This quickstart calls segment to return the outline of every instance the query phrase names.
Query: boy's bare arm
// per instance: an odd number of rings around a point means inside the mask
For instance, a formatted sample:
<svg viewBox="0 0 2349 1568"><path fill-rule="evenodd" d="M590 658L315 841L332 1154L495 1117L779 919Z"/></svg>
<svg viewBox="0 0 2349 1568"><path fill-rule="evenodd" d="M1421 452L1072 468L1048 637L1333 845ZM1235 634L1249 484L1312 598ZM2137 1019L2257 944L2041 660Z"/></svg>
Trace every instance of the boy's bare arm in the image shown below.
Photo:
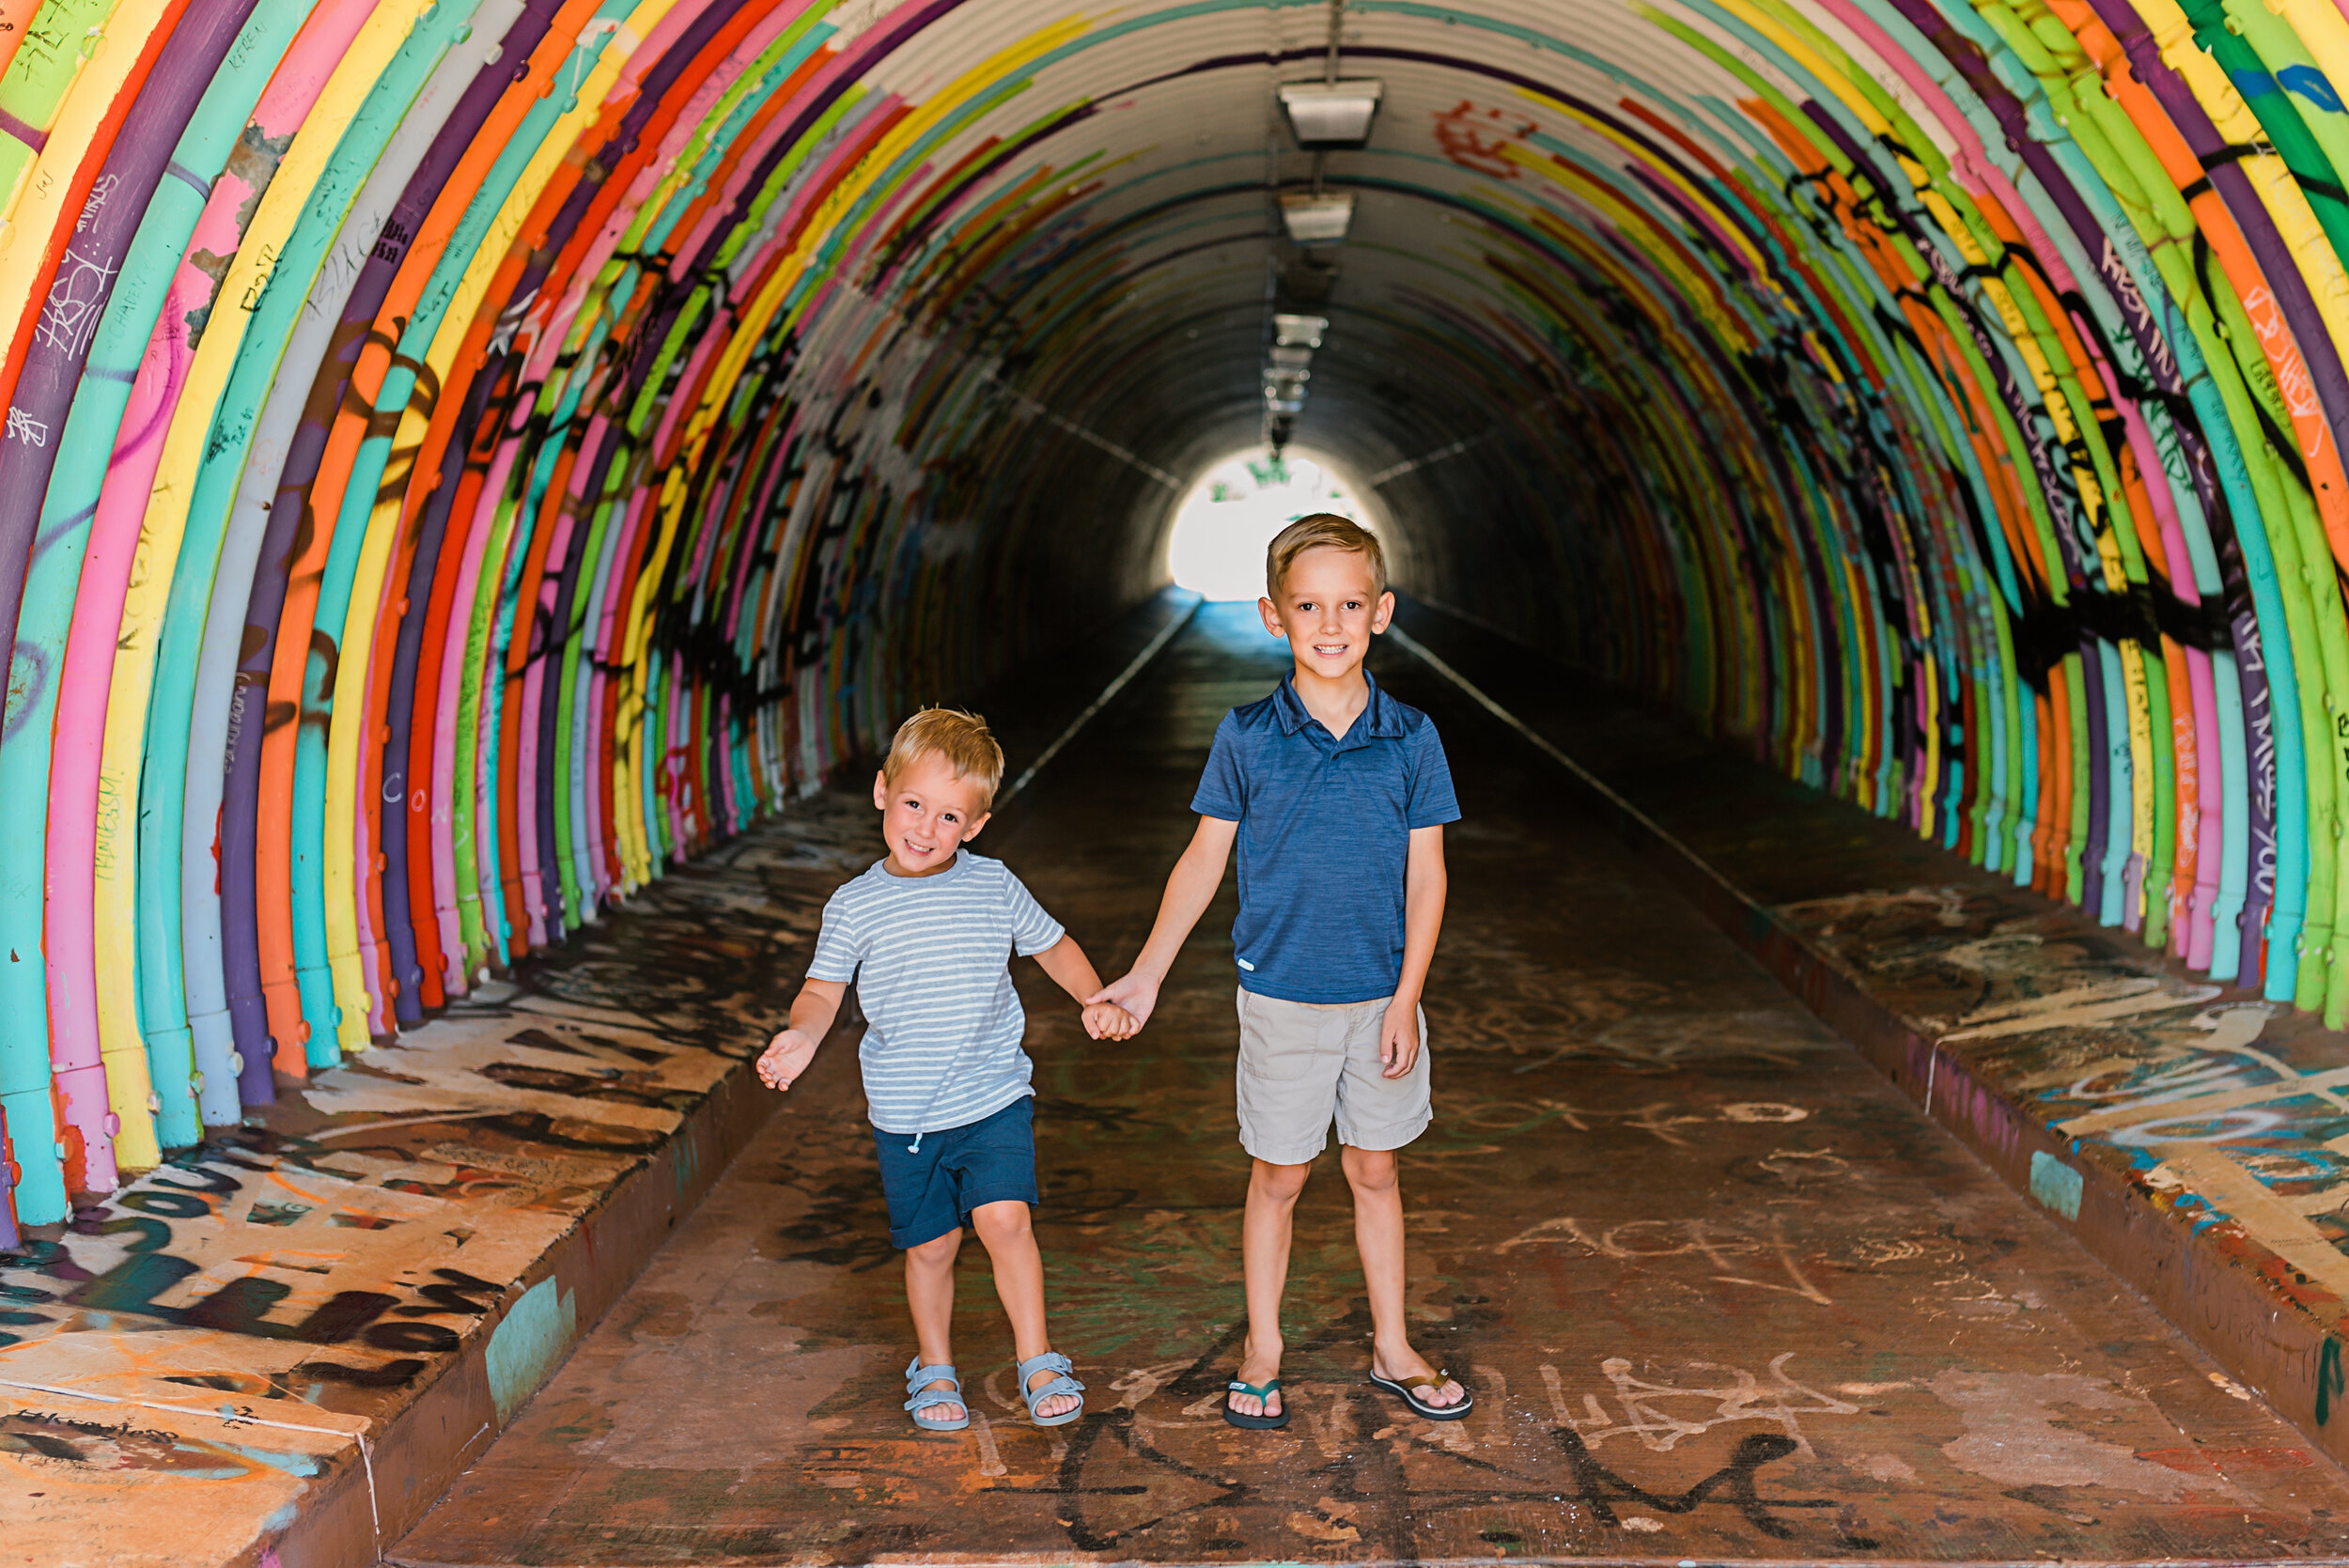
<svg viewBox="0 0 2349 1568"><path fill-rule="evenodd" d="M819 1043L834 1023L847 989L846 982L807 979L790 1009L787 1028L776 1035L759 1060L756 1071L770 1089L786 1090L805 1071Z"/></svg>
<svg viewBox="0 0 2349 1568"><path fill-rule="evenodd" d="M1181 947L1220 888L1237 833L1237 822L1202 815L1192 840L1171 872L1151 935L1127 975L1085 1000L1117 1004L1132 1015L1138 1027L1145 1023L1154 1010L1159 989Z"/></svg>
<svg viewBox="0 0 2349 1568"><path fill-rule="evenodd" d="M1139 1023L1120 1006L1090 1000L1102 988L1097 973L1074 938L1064 935L1052 947L1034 955L1048 975L1083 1007L1083 1024L1092 1038L1126 1039L1139 1029Z"/></svg>
<svg viewBox="0 0 2349 1568"><path fill-rule="evenodd" d="M1417 1013L1441 925L1448 889L1441 825L1412 830L1408 838L1406 899L1406 942L1398 987L1381 1027L1382 1077L1398 1078L1409 1072L1421 1048Z"/></svg>

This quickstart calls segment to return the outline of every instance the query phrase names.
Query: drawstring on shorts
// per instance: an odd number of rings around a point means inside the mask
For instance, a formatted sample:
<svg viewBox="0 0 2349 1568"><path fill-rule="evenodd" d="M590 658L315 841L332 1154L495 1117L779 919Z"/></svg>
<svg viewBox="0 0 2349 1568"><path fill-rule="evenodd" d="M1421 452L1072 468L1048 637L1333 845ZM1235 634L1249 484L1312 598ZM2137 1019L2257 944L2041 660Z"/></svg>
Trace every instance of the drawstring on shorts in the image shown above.
<svg viewBox="0 0 2349 1568"><path fill-rule="evenodd" d="M918 1154L922 1139L926 1134L917 1133L912 1142L908 1147L908 1154Z"/></svg>

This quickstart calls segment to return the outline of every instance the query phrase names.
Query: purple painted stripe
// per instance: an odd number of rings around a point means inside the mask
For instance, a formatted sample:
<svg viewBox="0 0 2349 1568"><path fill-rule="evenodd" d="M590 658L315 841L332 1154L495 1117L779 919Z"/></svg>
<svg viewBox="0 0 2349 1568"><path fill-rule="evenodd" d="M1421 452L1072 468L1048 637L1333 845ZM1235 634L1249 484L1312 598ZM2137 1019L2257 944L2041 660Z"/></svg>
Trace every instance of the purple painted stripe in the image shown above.
<svg viewBox="0 0 2349 1568"><path fill-rule="evenodd" d="M37 154L45 149L48 132L28 124L4 110L0 110L0 132L18 140Z"/></svg>
<svg viewBox="0 0 2349 1568"><path fill-rule="evenodd" d="M466 442L452 439L445 448L440 478L426 505L405 589L405 610L399 618L382 728L381 787L381 903L384 928L381 936L389 945L397 988L393 997L395 1016L403 1026L421 1022L422 970L418 944L427 922L437 937L437 918L432 910L413 911L410 900L409 792L414 785L408 776L415 715L416 675L422 655L422 640L449 517L472 449ZM470 431L481 423L498 365L493 364L474 378L458 428Z"/></svg>

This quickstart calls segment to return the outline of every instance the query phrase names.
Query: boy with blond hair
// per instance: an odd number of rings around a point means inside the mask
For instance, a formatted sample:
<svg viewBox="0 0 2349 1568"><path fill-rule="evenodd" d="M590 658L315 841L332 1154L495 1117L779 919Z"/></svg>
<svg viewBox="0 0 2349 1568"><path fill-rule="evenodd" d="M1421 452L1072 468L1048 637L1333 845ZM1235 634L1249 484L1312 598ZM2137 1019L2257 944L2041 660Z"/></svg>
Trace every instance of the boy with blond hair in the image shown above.
<svg viewBox="0 0 2349 1568"><path fill-rule="evenodd" d="M1032 1062L1021 1048L1025 1017L1006 967L1011 955L1030 956L1083 1008L1083 1025L1093 1038L1128 1038L1140 1025L1117 1004L1087 1001L1101 984L1083 952L1003 864L963 848L986 826L1005 763L983 720L955 708L920 710L900 726L873 788L889 853L830 898L806 983L756 1069L769 1086L784 1092L805 1072L853 980L869 1026L858 1051L894 1245L906 1251L906 1293L917 1337L904 1407L923 1431L959 1431L970 1423L950 1346L955 1263L968 1221L990 1254L997 1290L1014 1331L1019 1386L1037 1426L1064 1425L1082 1413L1082 1385L1047 1335L1042 1265L1030 1213L1039 1202L1032 1119Z"/></svg>
<svg viewBox="0 0 2349 1568"><path fill-rule="evenodd" d="M1395 608L1378 539L1349 519L1323 512L1295 520L1270 543L1261 616L1268 633L1288 640L1295 669L1269 696L1231 711L1220 723L1192 808L1200 818L1193 839L1172 871L1153 930L1129 973L1086 1000L1118 1004L1145 1024L1174 956L1217 892L1235 844L1239 852L1237 1103L1240 1141L1253 1160L1242 1231L1249 1335L1222 1406L1227 1422L1251 1429L1284 1426L1290 1419L1277 1378L1284 1345L1280 1322L1296 1202L1334 1123L1355 1203L1355 1230L1374 1327L1370 1380L1429 1421L1459 1420L1473 1406L1470 1393L1409 1345L1405 1314L1405 1233L1396 1156L1432 1119L1422 996L1447 896L1442 826L1459 817L1443 749L1428 716L1385 693L1362 668L1372 636L1385 631Z"/></svg>

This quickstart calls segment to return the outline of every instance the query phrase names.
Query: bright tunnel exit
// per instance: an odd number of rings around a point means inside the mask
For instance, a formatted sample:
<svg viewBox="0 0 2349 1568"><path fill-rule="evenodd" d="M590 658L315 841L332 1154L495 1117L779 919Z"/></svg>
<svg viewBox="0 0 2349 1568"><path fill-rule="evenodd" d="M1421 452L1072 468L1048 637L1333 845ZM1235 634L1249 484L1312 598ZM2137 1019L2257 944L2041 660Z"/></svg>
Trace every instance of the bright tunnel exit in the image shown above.
<svg viewBox="0 0 2349 1568"><path fill-rule="evenodd" d="M1336 512L1376 529L1379 520L1367 510L1332 467L1315 455L1292 451L1275 455L1260 449L1221 459L1207 470L1180 502L1169 537L1168 567L1175 584L1214 600L1252 600L1264 595L1266 551L1273 536L1289 522L1313 512Z"/></svg>

